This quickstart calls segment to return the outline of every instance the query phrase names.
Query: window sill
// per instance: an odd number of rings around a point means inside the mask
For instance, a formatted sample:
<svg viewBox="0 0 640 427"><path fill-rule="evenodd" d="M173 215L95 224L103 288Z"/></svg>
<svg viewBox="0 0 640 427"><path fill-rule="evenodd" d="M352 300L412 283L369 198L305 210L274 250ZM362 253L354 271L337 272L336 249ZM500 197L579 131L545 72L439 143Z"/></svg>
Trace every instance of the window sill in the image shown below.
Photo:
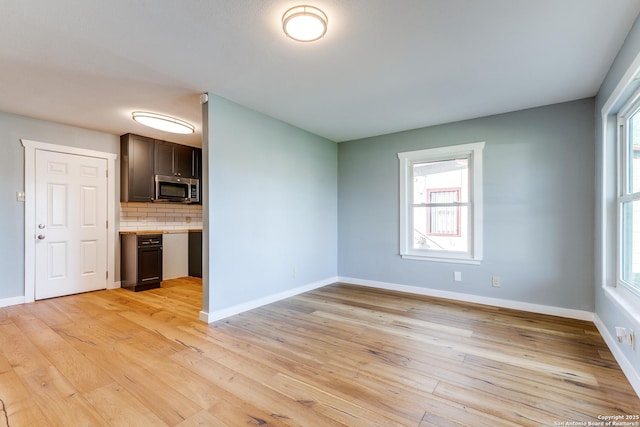
<svg viewBox="0 0 640 427"><path fill-rule="evenodd" d="M604 291L607 298L616 304L627 317L635 323L635 328L640 330L640 297L623 286L621 285L617 287L604 286Z"/></svg>
<svg viewBox="0 0 640 427"><path fill-rule="evenodd" d="M476 259L454 258L440 257L430 256L411 254L401 254L402 259L416 260L425 261L431 261L449 263L465 264L480 265L482 261L481 259Z"/></svg>

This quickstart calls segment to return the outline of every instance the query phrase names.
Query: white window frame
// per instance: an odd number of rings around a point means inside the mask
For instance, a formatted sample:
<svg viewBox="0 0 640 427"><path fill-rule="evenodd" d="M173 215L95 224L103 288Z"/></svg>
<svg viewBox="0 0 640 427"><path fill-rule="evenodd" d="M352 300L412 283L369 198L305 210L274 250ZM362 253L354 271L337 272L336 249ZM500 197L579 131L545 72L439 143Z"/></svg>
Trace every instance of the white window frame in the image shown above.
<svg viewBox="0 0 640 427"><path fill-rule="evenodd" d="M617 120L619 114L625 115L624 107L632 104L634 99L640 99L640 54L638 54L619 81L600 111L602 126L599 137L600 141L598 148L601 153L601 160L597 171L601 180L598 195L599 228L598 233L599 244L597 278L607 298L617 306L619 313L627 317L636 328L640 330L640 296L636 293L631 291L629 287L621 285L620 281L621 247L619 225L620 224L617 199L620 186L619 180L621 163L618 146L618 139L620 135L619 124Z"/></svg>
<svg viewBox="0 0 640 427"><path fill-rule="evenodd" d="M400 193L400 256L405 259L473 264L480 264L482 260L482 231L483 227L482 204L483 187L482 182L482 157L485 141L465 144L398 153L400 165L399 169ZM455 203L456 206L469 206L468 220L469 240L468 252L450 251L437 251L412 248L413 232L413 222L412 218L413 206L413 165L419 163L452 160L462 158L469 158L469 201Z"/></svg>
<svg viewBox="0 0 640 427"><path fill-rule="evenodd" d="M623 287L636 296L640 297L640 287L634 285L624 280L623 264L624 264L623 248L625 240L623 235L624 231L623 222L623 207L625 203L633 202L635 200L640 200L640 191L633 194L633 184L629 182L630 174L629 163L630 165L629 152L629 121L636 113L640 114L640 90L637 90L620 109L617 114L616 151L617 164L616 175L616 205L617 221L616 225L617 237L616 272L616 284Z"/></svg>

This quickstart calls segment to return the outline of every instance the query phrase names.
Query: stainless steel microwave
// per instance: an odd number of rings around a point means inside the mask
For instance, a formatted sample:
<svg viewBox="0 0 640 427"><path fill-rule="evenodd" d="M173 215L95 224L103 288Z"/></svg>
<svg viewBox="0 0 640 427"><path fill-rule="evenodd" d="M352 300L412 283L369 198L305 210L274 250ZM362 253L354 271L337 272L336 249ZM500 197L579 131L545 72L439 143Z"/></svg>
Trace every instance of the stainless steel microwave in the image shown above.
<svg viewBox="0 0 640 427"><path fill-rule="evenodd" d="M155 175L155 195L154 202L168 202L191 203L199 203L199 196L200 192L199 187L199 180L172 176Z"/></svg>

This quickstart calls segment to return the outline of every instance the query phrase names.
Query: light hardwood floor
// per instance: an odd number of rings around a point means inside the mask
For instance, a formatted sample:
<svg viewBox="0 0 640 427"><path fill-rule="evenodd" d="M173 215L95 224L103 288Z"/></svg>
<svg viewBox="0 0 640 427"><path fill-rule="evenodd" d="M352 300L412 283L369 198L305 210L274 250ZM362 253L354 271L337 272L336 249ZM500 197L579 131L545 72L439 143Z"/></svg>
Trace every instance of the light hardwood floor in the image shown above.
<svg viewBox="0 0 640 427"><path fill-rule="evenodd" d="M334 285L267 306L207 326L196 319L201 305L201 284L196 278L166 281L161 289L135 293L122 290L100 291L0 309L0 427L43 426L279 426L468 426L561 425L555 423L598 421L598 416L640 415L640 402L592 323L345 285Z"/></svg>

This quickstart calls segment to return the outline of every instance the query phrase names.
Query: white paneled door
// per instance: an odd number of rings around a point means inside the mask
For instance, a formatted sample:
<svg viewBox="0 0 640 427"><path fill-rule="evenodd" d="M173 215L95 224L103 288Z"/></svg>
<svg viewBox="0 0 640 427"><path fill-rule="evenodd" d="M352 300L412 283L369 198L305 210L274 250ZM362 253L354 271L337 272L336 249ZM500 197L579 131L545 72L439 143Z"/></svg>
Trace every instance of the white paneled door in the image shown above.
<svg viewBox="0 0 640 427"><path fill-rule="evenodd" d="M107 288L107 160L99 158L41 150L36 150L35 163L36 174L35 196L35 300Z"/></svg>

